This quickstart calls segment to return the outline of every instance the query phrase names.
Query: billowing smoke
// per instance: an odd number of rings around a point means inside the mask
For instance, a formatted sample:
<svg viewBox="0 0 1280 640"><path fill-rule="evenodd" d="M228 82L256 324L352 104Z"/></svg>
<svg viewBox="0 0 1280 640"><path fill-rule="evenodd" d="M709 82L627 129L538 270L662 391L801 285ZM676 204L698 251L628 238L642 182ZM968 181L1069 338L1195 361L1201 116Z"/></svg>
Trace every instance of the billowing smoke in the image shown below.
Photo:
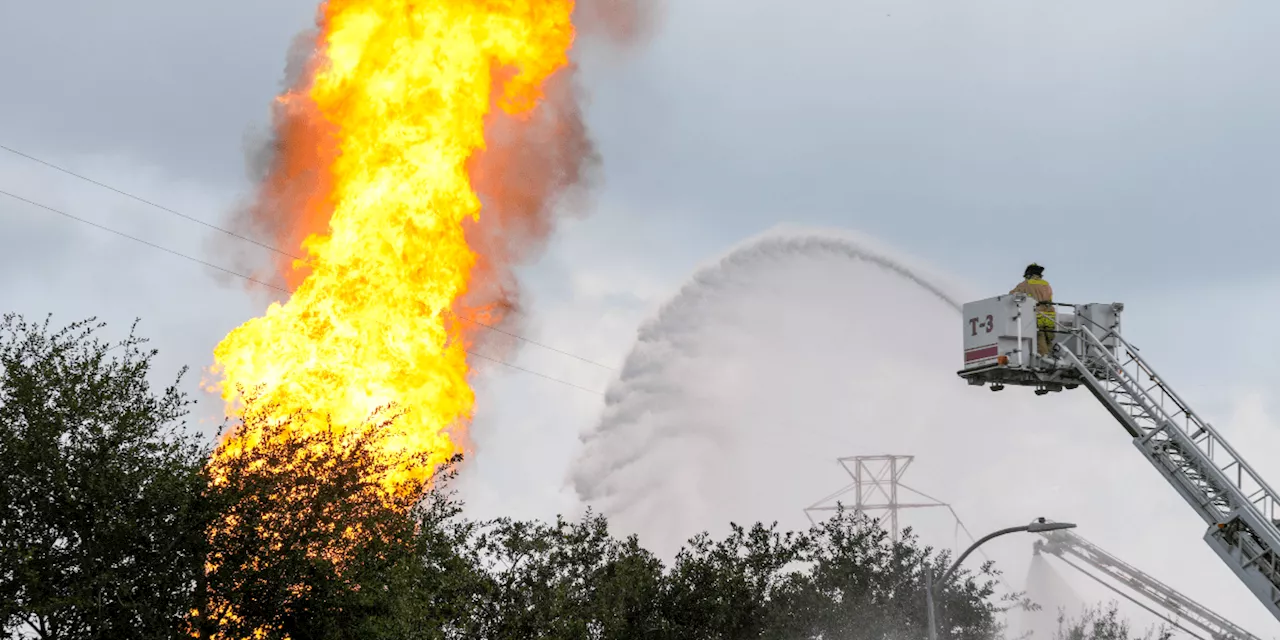
<svg viewBox="0 0 1280 640"><path fill-rule="evenodd" d="M966 385L955 373L961 366L961 318L954 303L1005 292L1017 282L1022 265L1015 255L1008 258L1010 280L980 289L950 284L940 271L858 235L787 231L754 238L698 272L641 330L619 377L610 388L600 421L584 438L570 477L582 501L609 517L619 533L633 533L661 555L671 555L687 537L702 529L723 533L728 522L775 521L792 529L808 526L803 508L849 482L834 459L842 455L915 454L908 484L952 504L975 536L1042 516L1078 523L1082 535L1228 614L1254 620L1267 614L1200 539L1205 527L1132 447L1123 431L1084 391L1036 397L1029 390L1011 387L1000 393ZM1031 557L1032 535L995 539L983 547L1005 572L1005 583L1020 591ZM932 545L968 546L944 511L904 511L902 517ZM1087 601L1111 600L1108 591L1082 591ZM984 251L981 260L999 259L999 252Z"/></svg>
<svg viewBox="0 0 1280 640"><path fill-rule="evenodd" d="M576 49L575 61L548 80L542 104L530 116L512 116L492 107L486 127L486 148L474 157L469 170L473 185L483 202L479 222L466 225L467 240L477 257L471 287L458 306L466 317L482 317L489 326L501 325L502 332L494 333L472 325L472 338L492 344L487 353L495 355L494 347L511 349L519 345L509 334L520 331L521 287L514 269L540 256L562 215L584 215L589 211L591 190L599 183L601 160L584 119L586 89L580 80L579 58L603 47L626 50L643 43L657 25L659 0L580 0L575 6L574 22L579 34L587 37ZM510 74L515 70L503 70L497 75Z"/></svg>
<svg viewBox="0 0 1280 640"><path fill-rule="evenodd" d="M575 7L574 21L584 35L596 38L607 44L626 46L633 46L646 40L657 28L659 18L663 11L664 0L580 0Z"/></svg>

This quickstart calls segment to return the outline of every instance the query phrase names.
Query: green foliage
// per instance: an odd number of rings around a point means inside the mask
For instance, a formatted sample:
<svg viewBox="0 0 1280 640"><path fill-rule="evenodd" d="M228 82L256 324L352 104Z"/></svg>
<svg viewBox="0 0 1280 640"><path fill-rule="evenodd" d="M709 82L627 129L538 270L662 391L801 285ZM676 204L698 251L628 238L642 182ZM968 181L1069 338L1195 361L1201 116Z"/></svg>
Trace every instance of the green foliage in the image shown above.
<svg viewBox="0 0 1280 640"><path fill-rule="evenodd" d="M1055 635L1055 640L1170 640L1173 634L1171 629L1166 626L1148 629L1142 636L1133 635L1128 622L1119 616L1117 605L1113 602L1105 608L1100 607L1088 608L1077 618L1068 619L1065 615L1060 614L1058 619L1059 627Z"/></svg>
<svg viewBox="0 0 1280 640"><path fill-rule="evenodd" d="M836 516L811 528L812 541L806 558L813 567L797 597L797 608L808 622L804 637L845 638L852 640L927 636L927 613L925 608L924 573L929 566L944 567L950 563L949 554L934 554L931 549L921 546L908 528L898 542L891 542L887 531L857 513L841 510ZM945 585L934 585L939 634L944 638L977 640L995 637L1000 630L995 622L998 609L991 601L997 574L989 562L975 575L961 568Z"/></svg>
<svg viewBox="0 0 1280 640"><path fill-rule="evenodd" d="M647 637L661 630L660 600L662 575L661 562L639 546L635 538L620 540L610 537L604 518L589 513L581 522L573 523L558 518L555 525L500 519L481 525L468 543L470 556L482 570L482 586L471 619L461 625L462 638L588 638Z"/></svg>
<svg viewBox="0 0 1280 640"><path fill-rule="evenodd" d="M411 517L417 524L417 532L412 542L413 561L398 564L389 580L391 586L387 606L389 614L365 625L363 639L389 639L436 640L475 637L466 634L476 617L475 612L491 586L490 579L470 552L478 525L459 517L461 506L443 487L455 477L453 466L460 460L455 457L450 466L437 474L438 485L414 511Z"/></svg>
<svg viewBox="0 0 1280 640"><path fill-rule="evenodd" d="M797 637L803 626L793 619L797 613L802 621L808 616L802 609L808 604L803 597L796 597L804 590L807 580L795 569L811 550L811 538L791 532L782 533L758 523L747 529L732 523L730 534L723 540L713 541L706 533L696 536L677 554L666 581L664 604L670 624L669 637L717 639L770 637L781 631L787 637Z"/></svg>
<svg viewBox="0 0 1280 640"><path fill-rule="evenodd" d="M873 520L841 510L835 517L803 533L779 531L775 525L732 526L726 538L716 539L705 533L694 537L667 568L631 538L620 540L609 535L605 518L589 513L578 523L559 520L553 525L500 519L480 526L469 545L469 555L483 569L477 603L459 638L554 638L558 639L637 638L660 640L815 639L823 638L876 639L924 637L926 620L923 574L926 562L942 563L945 559L920 546L909 532L895 544ZM963 571L939 594L940 627L949 640L986 640L999 634L991 601L994 572L988 564L976 576Z"/></svg>
<svg viewBox="0 0 1280 640"><path fill-rule="evenodd" d="M873 521L845 510L802 533L781 531L774 525L731 526L727 536L695 535L668 567L632 538L611 536L606 519L592 512L576 522L469 521L448 489L456 459L430 480L389 494L380 480L407 460L387 460L382 435L393 429L396 415L378 413L365 425L336 425L304 412L280 420L273 409L248 401L235 434L212 453L182 431L187 401L173 386L153 395L146 382L151 356L133 336L112 349L92 339L97 325L81 323L55 333L7 316L0 330L0 525L0 614L6 633L24 628L46 638L239 638L257 634L267 640L639 639L652 640L893 640L926 637L924 572L950 559L920 544L909 531L896 543ZM989 640L999 635L990 564L973 573L961 571L937 591L940 634L946 640ZM1129 640L1092 621L1059 640ZM247 433L258 443L244 451L234 444Z"/></svg>
<svg viewBox="0 0 1280 640"><path fill-rule="evenodd" d="M153 395L146 380L154 351L143 351L144 341L131 335L111 348L93 335L103 326L88 320L51 332L48 322L32 324L13 314L0 321L0 532L0 621L6 633L17 635L20 628L43 638L172 638L189 602L200 565L198 550L202 530L198 500L205 451L181 429L188 402L173 385Z"/></svg>
<svg viewBox="0 0 1280 640"><path fill-rule="evenodd" d="M258 442L246 451L237 451L238 439L224 441L209 465L208 501L216 515L208 527L209 563L199 625L205 636L214 631L234 639L258 632L268 638L332 640L369 637L373 630L395 629L395 617L406 612L402 598L420 595L425 567L419 567L419 523L442 519L420 503L427 485L405 481L391 492L380 482L402 464L426 465L426 459L388 458L382 441L395 416L349 431L337 429L316 417L299 413L280 420L274 408L249 401L237 427L239 434L251 433ZM423 538L425 552L437 541Z"/></svg>

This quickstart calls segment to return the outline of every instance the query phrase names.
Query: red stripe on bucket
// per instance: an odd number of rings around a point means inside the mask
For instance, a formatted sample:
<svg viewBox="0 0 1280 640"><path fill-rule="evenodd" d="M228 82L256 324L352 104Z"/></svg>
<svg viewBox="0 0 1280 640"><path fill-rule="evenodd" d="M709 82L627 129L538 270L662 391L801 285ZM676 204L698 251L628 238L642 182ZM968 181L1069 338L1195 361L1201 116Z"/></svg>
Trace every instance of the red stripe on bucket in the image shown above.
<svg viewBox="0 0 1280 640"><path fill-rule="evenodd" d="M998 354L998 345L989 345L991 346L981 347L969 350L965 352L965 362L968 363L973 361L996 357Z"/></svg>

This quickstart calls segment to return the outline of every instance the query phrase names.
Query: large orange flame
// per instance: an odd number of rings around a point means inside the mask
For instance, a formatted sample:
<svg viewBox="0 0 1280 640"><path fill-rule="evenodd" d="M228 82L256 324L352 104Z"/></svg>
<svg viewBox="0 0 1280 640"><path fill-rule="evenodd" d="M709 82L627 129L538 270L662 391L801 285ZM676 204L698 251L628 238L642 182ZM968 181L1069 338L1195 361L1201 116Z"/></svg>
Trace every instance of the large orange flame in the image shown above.
<svg viewBox="0 0 1280 640"><path fill-rule="evenodd" d="M307 114L325 136L297 136L313 143L283 150L293 167L275 180L306 171L322 188L306 197L307 220L328 220L327 232L311 234L301 245L306 258L294 264L296 289L288 300L232 331L214 350L223 397L234 406L240 389L255 389L284 416L300 410L328 414L334 425L359 425L377 408L394 402L405 413L388 445L392 453L429 454L433 465L449 459L460 447L455 429L470 417L475 399L469 385L465 335L452 312L468 288L477 257L468 244L463 224L479 218L481 205L468 173L468 162L485 147L485 123L492 104L517 117L538 106L546 79L566 65L573 38L573 0L329 0L321 9L318 54L306 81L280 98L285 109ZM405 468L402 478L420 480L433 468ZM236 434L240 447L253 447L252 434Z"/></svg>

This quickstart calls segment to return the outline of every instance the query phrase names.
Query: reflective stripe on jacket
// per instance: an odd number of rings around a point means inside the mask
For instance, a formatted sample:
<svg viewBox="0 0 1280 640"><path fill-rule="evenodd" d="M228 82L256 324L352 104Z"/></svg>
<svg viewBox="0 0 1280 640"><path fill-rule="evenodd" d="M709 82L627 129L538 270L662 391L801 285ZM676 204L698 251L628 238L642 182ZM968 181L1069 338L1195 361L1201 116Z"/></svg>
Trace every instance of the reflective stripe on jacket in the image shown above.
<svg viewBox="0 0 1280 640"><path fill-rule="evenodd" d="M1027 278L1016 286L1010 293L1023 293L1037 301L1037 325L1041 328L1053 328L1056 323L1056 310L1052 305L1053 293L1052 288L1047 281L1037 278Z"/></svg>

